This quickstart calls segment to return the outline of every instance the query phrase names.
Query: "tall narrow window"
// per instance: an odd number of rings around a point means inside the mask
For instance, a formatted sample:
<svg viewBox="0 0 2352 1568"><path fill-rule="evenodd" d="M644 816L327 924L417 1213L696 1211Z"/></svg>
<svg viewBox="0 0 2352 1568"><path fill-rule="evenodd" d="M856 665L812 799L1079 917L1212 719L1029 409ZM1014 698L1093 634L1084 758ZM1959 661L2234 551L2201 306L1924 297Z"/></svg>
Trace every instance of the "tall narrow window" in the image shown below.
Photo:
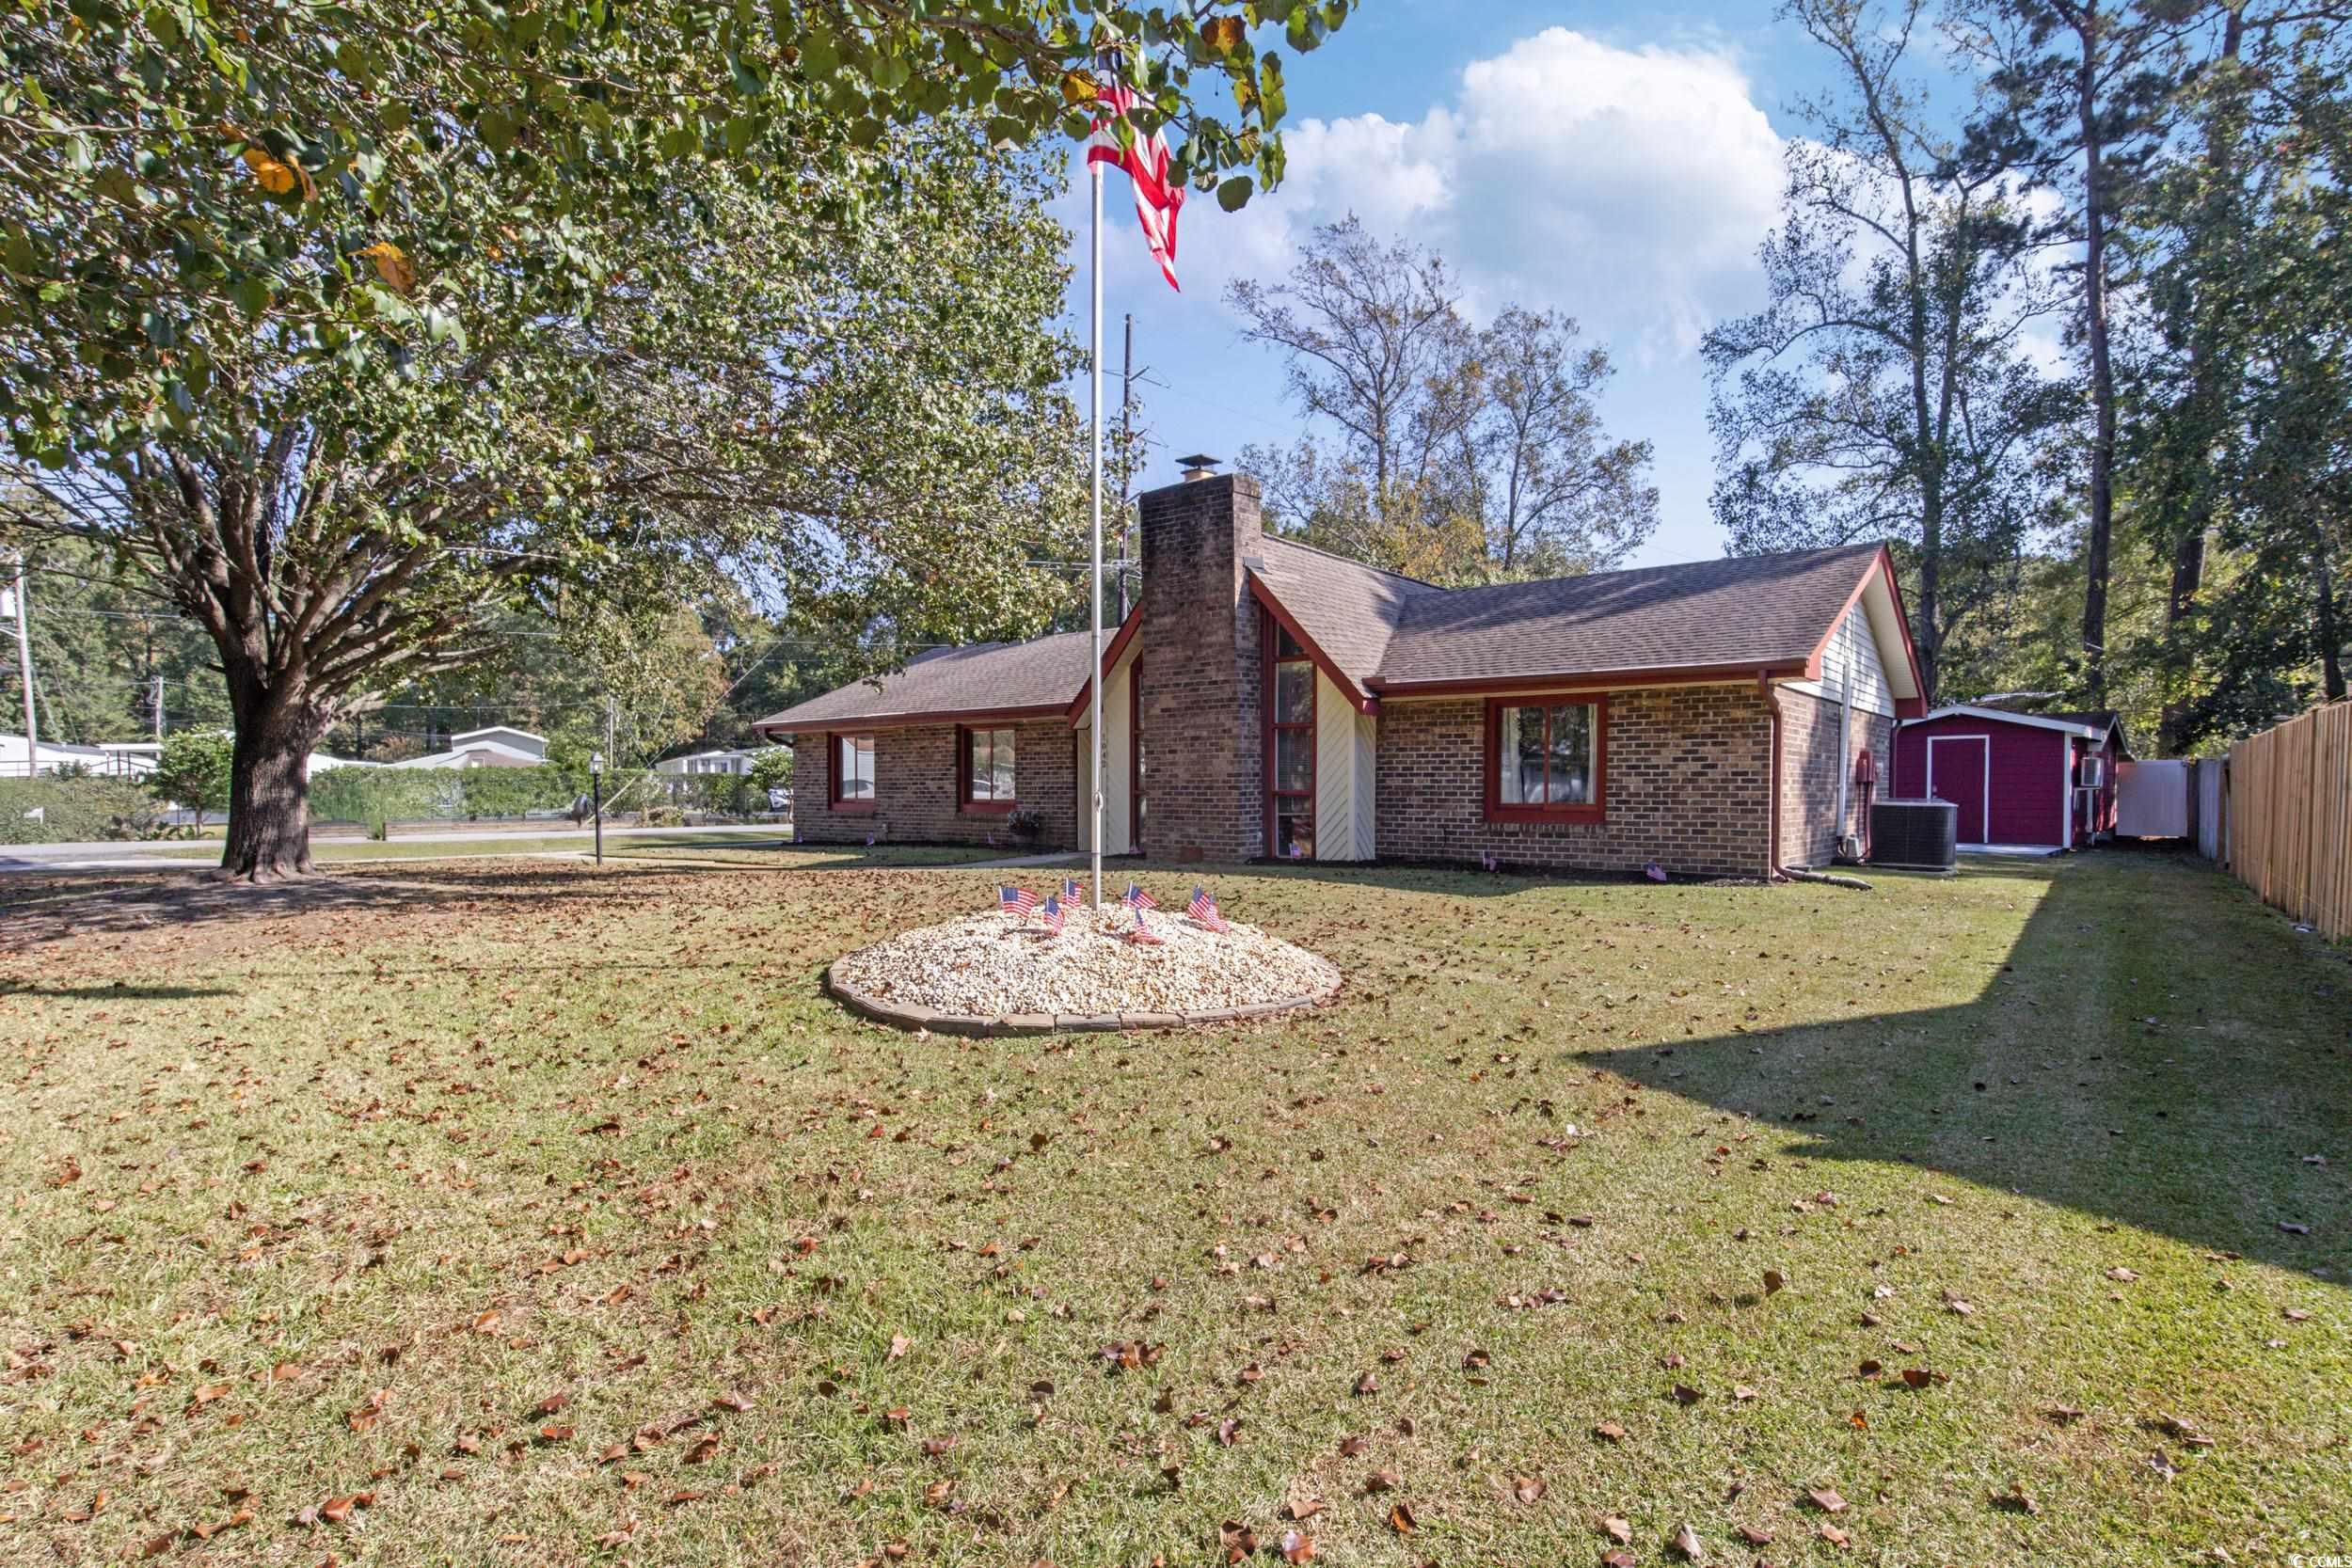
<svg viewBox="0 0 2352 1568"><path fill-rule="evenodd" d="M1016 804L1015 779L1015 731L1009 727L960 730L960 795L961 806L974 812L1010 812Z"/></svg>
<svg viewBox="0 0 2352 1568"><path fill-rule="evenodd" d="M871 811L875 803L875 738L872 735L834 736L831 787L831 803L836 810Z"/></svg>
<svg viewBox="0 0 2352 1568"><path fill-rule="evenodd" d="M1268 615L1264 643L1273 652L1267 666L1266 716L1267 843L1269 855L1283 859L1314 858L1315 722L1315 669L1302 645Z"/></svg>
<svg viewBox="0 0 2352 1568"><path fill-rule="evenodd" d="M1487 706L1486 773L1486 815L1493 820L1598 819L1604 811L1606 699L1538 702L1492 701Z"/></svg>

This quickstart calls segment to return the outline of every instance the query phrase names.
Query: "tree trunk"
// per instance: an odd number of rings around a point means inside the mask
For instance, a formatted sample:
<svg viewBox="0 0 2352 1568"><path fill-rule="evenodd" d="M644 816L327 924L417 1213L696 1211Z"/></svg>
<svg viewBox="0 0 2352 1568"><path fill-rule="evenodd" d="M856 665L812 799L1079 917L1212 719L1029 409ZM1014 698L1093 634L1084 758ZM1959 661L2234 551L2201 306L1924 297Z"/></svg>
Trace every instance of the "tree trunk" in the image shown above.
<svg viewBox="0 0 2352 1568"><path fill-rule="evenodd" d="M2107 218L2103 130L2097 98L2102 18L2095 0L2076 14L2080 46L2077 103L2084 160L2085 323L2090 363L2090 388L2096 423L2090 454L2086 583L2082 633L2087 694L2092 707L2104 705L2106 693L2106 622L2113 513L2113 466L2117 441L2116 391L2112 369L2105 268Z"/></svg>
<svg viewBox="0 0 2352 1568"><path fill-rule="evenodd" d="M302 725L272 714L238 712L233 748L230 816L223 857L216 878L262 882L310 875L312 869L309 852L307 759L316 737Z"/></svg>
<svg viewBox="0 0 2352 1568"><path fill-rule="evenodd" d="M2316 586L2314 633L2322 666L2324 695L2328 702L2342 701L2347 694L2342 661L2342 637L2334 596L2333 567L2329 552L2324 547L2317 552L2313 566Z"/></svg>

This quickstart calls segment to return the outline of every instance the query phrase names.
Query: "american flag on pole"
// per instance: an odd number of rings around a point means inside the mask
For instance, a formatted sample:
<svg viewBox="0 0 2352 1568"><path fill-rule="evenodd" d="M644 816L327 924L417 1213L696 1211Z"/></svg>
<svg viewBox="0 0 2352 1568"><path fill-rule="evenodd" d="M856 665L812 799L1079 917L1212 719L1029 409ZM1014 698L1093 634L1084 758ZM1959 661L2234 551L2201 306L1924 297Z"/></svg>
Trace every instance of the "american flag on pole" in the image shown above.
<svg viewBox="0 0 2352 1568"><path fill-rule="evenodd" d="M1183 186L1168 180L1170 153L1163 132L1155 130L1147 135L1138 128L1132 128L1131 145L1121 147L1117 123L1127 119L1139 100L1132 87L1114 78L1098 93L1092 135L1087 155L1088 164L1104 163L1122 169L1131 176L1136 213L1148 246L1171 288L1179 288L1174 268L1177 219L1186 195Z"/></svg>
<svg viewBox="0 0 2352 1568"><path fill-rule="evenodd" d="M1139 921L1143 911L1157 907L1156 901L1137 884L1131 882L1122 895L1122 901L1135 911Z"/></svg>
<svg viewBox="0 0 2352 1568"><path fill-rule="evenodd" d="M1195 885L1186 912L1193 920L1213 931L1225 932L1230 928L1219 911L1215 898L1202 886Z"/></svg>
<svg viewBox="0 0 2352 1568"><path fill-rule="evenodd" d="M1138 906L1134 911L1136 926L1126 933L1126 938L1130 942L1139 945L1159 945L1164 943L1165 939L1149 928L1142 907Z"/></svg>
<svg viewBox="0 0 2352 1568"><path fill-rule="evenodd" d="M1059 898L1055 895L1049 895L1041 908L1041 918L1042 925L1049 935L1057 937L1062 929L1064 919L1064 910Z"/></svg>
<svg viewBox="0 0 2352 1568"><path fill-rule="evenodd" d="M1009 885L999 885L1000 909L1004 913L1025 921L1032 910L1037 907L1037 898L1028 890Z"/></svg>
<svg viewBox="0 0 2352 1568"><path fill-rule="evenodd" d="M1065 879L1060 897L1067 908L1082 908L1086 902L1081 883L1075 879Z"/></svg>

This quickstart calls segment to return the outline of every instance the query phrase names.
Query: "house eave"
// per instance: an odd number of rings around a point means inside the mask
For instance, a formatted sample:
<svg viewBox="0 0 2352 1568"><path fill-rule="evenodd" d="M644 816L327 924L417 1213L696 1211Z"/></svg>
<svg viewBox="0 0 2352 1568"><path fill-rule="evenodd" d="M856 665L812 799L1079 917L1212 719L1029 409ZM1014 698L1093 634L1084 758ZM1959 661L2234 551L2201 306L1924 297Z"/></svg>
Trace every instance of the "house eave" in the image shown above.
<svg viewBox="0 0 2352 1568"><path fill-rule="evenodd" d="M847 714L783 721L784 716L753 724L754 731L773 741L781 736L832 733L850 733L949 724L977 724L1061 718L1065 711L1062 704L1048 704L1001 707Z"/></svg>
<svg viewBox="0 0 2352 1568"><path fill-rule="evenodd" d="M1375 676L1366 684L1377 697L1398 699L1459 695L1496 695L1525 691L1605 690L1630 685L1657 686L1715 684L1754 681L1759 678L1804 678L1807 662L1800 657L1756 664L1627 666L1602 670L1523 673L1454 679L1402 681Z"/></svg>

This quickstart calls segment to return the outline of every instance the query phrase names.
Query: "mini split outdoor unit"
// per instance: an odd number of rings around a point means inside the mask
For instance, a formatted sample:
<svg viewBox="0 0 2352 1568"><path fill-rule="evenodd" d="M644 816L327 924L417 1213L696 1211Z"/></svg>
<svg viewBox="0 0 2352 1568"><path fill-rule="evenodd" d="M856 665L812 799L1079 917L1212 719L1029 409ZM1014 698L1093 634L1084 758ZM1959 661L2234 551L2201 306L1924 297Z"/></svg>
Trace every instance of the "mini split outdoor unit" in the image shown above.
<svg viewBox="0 0 2352 1568"><path fill-rule="evenodd" d="M1958 807L1955 803L1937 800L1889 800L1875 801L1871 808L1872 864L1891 868L1950 871L1956 867Z"/></svg>

